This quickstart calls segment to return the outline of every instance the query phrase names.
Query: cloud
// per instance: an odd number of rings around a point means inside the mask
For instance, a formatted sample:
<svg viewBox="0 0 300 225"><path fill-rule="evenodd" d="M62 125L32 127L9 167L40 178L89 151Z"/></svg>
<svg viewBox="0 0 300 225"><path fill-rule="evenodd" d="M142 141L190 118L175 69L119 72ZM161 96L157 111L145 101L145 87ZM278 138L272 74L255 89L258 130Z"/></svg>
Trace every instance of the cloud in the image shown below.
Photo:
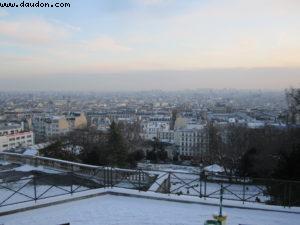
<svg viewBox="0 0 300 225"><path fill-rule="evenodd" d="M87 51L96 52L101 52L101 51L117 53L115 52L127 52L132 50L132 49L126 46L122 45L118 43L113 39L108 37L99 37L88 41L84 41L82 44L83 48L87 50Z"/></svg>
<svg viewBox="0 0 300 225"><path fill-rule="evenodd" d="M50 20L48 21L50 21L57 25L58 25L65 28L65 29L69 29L69 30L78 32L81 31L81 28L77 26L72 25L61 21L60 20L52 19Z"/></svg>
<svg viewBox="0 0 300 225"><path fill-rule="evenodd" d="M54 19L30 18L10 18L0 19L0 47L5 46L4 51L0 49L4 63L0 61L1 74L20 74L75 73L91 73L116 71L151 70L192 70L201 68L272 67L295 67L300 66L300 32L298 28L300 24L300 18L296 0L286 0L286 6L283 0L253 0L249 1L225 0L194 1L193 6L187 6L191 1L182 4L185 9L172 11L169 6L156 7L156 5L172 2L179 3L173 0L129 0L133 2L138 2L142 9L139 13L124 13L109 15L101 15L101 21L94 22L96 15L92 15L87 21L78 21L82 28ZM154 5L154 10L159 9L170 14L162 17L152 15L159 15L150 7L144 7L142 5ZM16 62L16 67L7 66L8 62ZM10 53L9 59L6 54ZM85 22L90 22L85 26Z"/></svg>
<svg viewBox="0 0 300 225"><path fill-rule="evenodd" d="M69 36L72 31L71 29L67 27L57 23L50 22L44 19L40 18L27 18L25 19L3 20L0 21L0 35L4 38L15 44L20 45L24 44L37 45L43 45L55 42L60 40L65 39Z"/></svg>

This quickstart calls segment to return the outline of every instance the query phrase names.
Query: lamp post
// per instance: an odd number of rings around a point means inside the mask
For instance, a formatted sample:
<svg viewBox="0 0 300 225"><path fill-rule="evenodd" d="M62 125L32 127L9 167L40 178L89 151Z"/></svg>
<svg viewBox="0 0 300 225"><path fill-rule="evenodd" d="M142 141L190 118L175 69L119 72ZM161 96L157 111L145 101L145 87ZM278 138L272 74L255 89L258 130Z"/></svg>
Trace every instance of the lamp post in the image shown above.
<svg viewBox="0 0 300 225"><path fill-rule="evenodd" d="M223 183L221 183L220 196L219 212L219 217L220 217L224 216L222 214L222 209L223 205L222 207L223 199L223 194L224 192L223 187Z"/></svg>
<svg viewBox="0 0 300 225"><path fill-rule="evenodd" d="M227 216L225 215L223 215L223 198L224 190L223 183L221 183L220 192L220 198L219 209L219 213L220 214L216 215L213 216L215 220L216 220L220 223L218 224L224 225L226 224Z"/></svg>

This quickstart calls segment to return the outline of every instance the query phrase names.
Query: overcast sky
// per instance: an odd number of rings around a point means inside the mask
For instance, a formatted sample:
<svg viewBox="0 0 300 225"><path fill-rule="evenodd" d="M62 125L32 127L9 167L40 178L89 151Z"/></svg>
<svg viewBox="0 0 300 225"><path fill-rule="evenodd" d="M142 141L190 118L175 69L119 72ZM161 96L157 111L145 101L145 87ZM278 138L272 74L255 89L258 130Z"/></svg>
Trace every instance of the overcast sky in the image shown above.
<svg viewBox="0 0 300 225"><path fill-rule="evenodd" d="M169 90L203 88L239 88L246 89L257 88L280 89L291 86L300 87L300 0L70 0L71 8L30 9L26 8L0 8L0 90L102 90L107 91L128 90L163 89Z"/></svg>

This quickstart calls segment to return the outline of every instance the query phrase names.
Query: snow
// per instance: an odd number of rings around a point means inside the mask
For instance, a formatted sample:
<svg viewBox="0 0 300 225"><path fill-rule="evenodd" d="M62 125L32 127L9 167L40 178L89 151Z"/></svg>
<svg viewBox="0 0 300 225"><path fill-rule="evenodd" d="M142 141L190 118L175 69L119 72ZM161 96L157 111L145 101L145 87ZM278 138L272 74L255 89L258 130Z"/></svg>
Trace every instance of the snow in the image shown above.
<svg viewBox="0 0 300 225"><path fill-rule="evenodd" d="M11 164L10 163L6 161L2 160L0 160L0 165L3 166Z"/></svg>
<svg viewBox="0 0 300 225"><path fill-rule="evenodd" d="M42 166L38 166L36 167L29 165L25 165L27 164L23 165L22 165L13 169L14 171L25 172L38 171L46 173L55 174L61 173L61 171L51 169L47 169Z"/></svg>
<svg viewBox="0 0 300 225"><path fill-rule="evenodd" d="M168 174L166 173L159 173L158 176L155 181L151 186L148 191L152 191L156 192L166 179L168 179Z"/></svg>
<svg viewBox="0 0 300 225"><path fill-rule="evenodd" d="M23 155L27 155L34 156L38 154L38 150L31 148L27 149L26 149L24 153L23 151Z"/></svg>
<svg viewBox="0 0 300 225"><path fill-rule="evenodd" d="M191 173L198 173L200 172L200 168L198 167L190 166L186 166L170 164L161 164L143 163L138 163L138 168L147 170L151 170L167 172L174 172Z"/></svg>
<svg viewBox="0 0 300 225"><path fill-rule="evenodd" d="M218 211L218 206L195 204L157 200L141 198L109 195L105 195L46 207L0 217L0 224L11 225L45 225L60 224L69 222L73 225L101 225L99 224L112 225L189 225L198 225L204 224L204 220L211 219L213 214ZM224 211L228 216L228 225L248 224L259 225L263 224L274 225L299 224L300 214L277 212L273 212L257 210L230 208L225 208Z"/></svg>
<svg viewBox="0 0 300 225"><path fill-rule="evenodd" d="M209 166L208 166L204 168L205 171L213 173L222 173L224 172L224 168L216 164L214 164Z"/></svg>

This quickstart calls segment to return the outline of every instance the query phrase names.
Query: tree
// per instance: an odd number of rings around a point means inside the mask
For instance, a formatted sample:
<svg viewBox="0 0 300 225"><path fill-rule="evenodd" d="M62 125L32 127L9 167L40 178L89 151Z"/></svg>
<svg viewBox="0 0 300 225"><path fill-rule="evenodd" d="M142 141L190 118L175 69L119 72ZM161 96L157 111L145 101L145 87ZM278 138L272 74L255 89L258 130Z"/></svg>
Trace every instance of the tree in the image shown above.
<svg viewBox="0 0 300 225"><path fill-rule="evenodd" d="M288 118L288 124L300 124L300 88L297 89L293 88L288 89L290 90L286 90L286 98L288 106L288 115L287 120Z"/></svg>
<svg viewBox="0 0 300 225"><path fill-rule="evenodd" d="M163 161L165 162L168 158L168 154L166 150L165 152L165 147L164 143L160 142L159 139L155 138L154 139L152 142L152 150L147 152L146 158L154 163L157 163L159 161Z"/></svg>
<svg viewBox="0 0 300 225"><path fill-rule="evenodd" d="M256 156L258 152L256 148L251 148L242 156L239 169L239 175L243 177L256 177L256 174L254 170L254 166L256 162Z"/></svg>
<svg viewBox="0 0 300 225"><path fill-rule="evenodd" d="M76 161L76 162L80 161L77 156L77 155L73 153L74 152L68 150L64 150L64 148L66 145L66 144L60 141L56 141L47 147L43 149L40 150L39 153L44 156L47 157L59 159L71 161Z"/></svg>
<svg viewBox="0 0 300 225"><path fill-rule="evenodd" d="M290 180L285 182L279 181L281 182L274 182L268 185L267 188L268 193L272 196L272 202L278 204L290 205L294 205L299 206L300 204L300 186L299 182L289 182L292 181L300 181L300 150L299 146L290 153L284 152L281 153L278 162L278 166L274 172L273 177L277 179L284 180Z"/></svg>
<svg viewBox="0 0 300 225"><path fill-rule="evenodd" d="M110 126L110 127L108 135L107 146L106 150L108 163L109 165L114 166L124 167L128 165L127 160L128 150L120 130L117 124L113 121Z"/></svg>
<svg viewBox="0 0 300 225"><path fill-rule="evenodd" d="M137 164L138 161L140 161L145 158L145 155L143 151L142 150L139 150L132 152L128 154L128 156L127 160L131 168L135 168Z"/></svg>
<svg viewBox="0 0 300 225"><path fill-rule="evenodd" d="M170 129L173 130L174 130L175 122L177 118L178 111L176 108L172 110L172 115L170 123Z"/></svg>

